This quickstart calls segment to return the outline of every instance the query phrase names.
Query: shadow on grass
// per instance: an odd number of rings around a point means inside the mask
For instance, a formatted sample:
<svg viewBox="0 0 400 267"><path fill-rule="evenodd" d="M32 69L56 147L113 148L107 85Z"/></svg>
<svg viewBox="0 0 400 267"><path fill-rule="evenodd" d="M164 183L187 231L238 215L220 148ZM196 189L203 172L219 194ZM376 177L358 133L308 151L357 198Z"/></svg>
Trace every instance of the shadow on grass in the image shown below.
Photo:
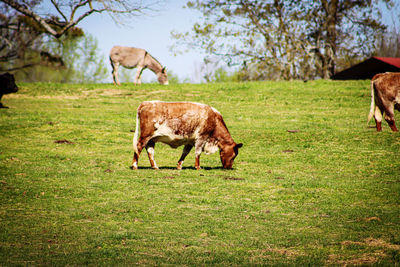
<svg viewBox="0 0 400 267"><path fill-rule="evenodd" d="M222 167L202 167L200 171L203 170L225 170L227 171L234 170L234 168L230 169L225 169ZM175 167L163 166L165 167L159 167L159 170L177 170L177 168ZM196 170L196 168L192 166L193 167L182 167L182 170ZM138 170L145 169L153 169L150 166L147 166L143 167L138 167ZM131 169L132 169L132 167L128 167ZM157 169L155 169L153 170L157 171Z"/></svg>

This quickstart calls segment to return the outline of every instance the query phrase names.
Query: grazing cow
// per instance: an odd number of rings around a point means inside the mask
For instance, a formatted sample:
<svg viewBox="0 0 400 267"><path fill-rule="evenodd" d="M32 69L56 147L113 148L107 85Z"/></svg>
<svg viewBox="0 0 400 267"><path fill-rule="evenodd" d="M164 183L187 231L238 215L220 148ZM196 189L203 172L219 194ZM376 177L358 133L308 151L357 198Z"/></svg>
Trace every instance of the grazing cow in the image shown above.
<svg viewBox="0 0 400 267"><path fill-rule="evenodd" d="M235 158L238 154L238 149L243 146L234 142L228 130L220 113L215 109L205 104L186 102L173 102L145 101L140 104L137 110L135 134L133 140L134 153L132 165L131 169L137 169L139 156L143 148L146 148L152 169L158 169L157 165L154 159L154 147L156 142L161 142L169 145L174 148L184 145L183 152L177 164L177 169L182 169L182 165L185 158L194 145L195 149L195 168L200 170L200 155L203 151L207 154L214 153L219 149L223 167L227 169L231 169ZM140 137L138 141L139 123L140 121Z"/></svg>
<svg viewBox="0 0 400 267"><path fill-rule="evenodd" d="M371 104L367 125L373 116L375 117L377 131L382 131L382 124L381 126L383 112L385 114L384 118L387 122L392 130L393 131L398 131L398 130L395 124L394 109L400 110L400 72L394 73L387 72L375 75L371 81Z"/></svg>
<svg viewBox="0 0 400 267"><path fill-rule="evenodd" d="M142 71L146 68L148 68L154 72L157 76L158 80L160 84L168 85L168 79L165 66L164 68L154 57L152 57L149 53L143 49L131 47L115 46L111 49L109 56L112 68L113 68L112 72L114 83L120 85L118 74L119 64L126 68L133 68L137 67L137 70L134 82L136 86L136 84L141 84L141 77Z"/></svg>
<svg viewBox="0 0 400 267"><path fill-rule="evenodd" d="M14 93L18 91L18 88L16 84L15 83L14 75L13 75L9 73L5 73L0 75L0 101L1 101L2 96L5 94ZM0 108L9 108L5 106L0 102Z"/></svg>

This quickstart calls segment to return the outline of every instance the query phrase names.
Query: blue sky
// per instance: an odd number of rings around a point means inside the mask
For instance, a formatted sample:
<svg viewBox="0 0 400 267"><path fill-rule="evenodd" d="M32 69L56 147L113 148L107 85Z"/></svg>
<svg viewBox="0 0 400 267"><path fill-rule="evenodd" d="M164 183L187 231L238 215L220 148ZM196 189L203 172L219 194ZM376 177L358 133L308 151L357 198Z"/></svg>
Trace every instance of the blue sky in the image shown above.
<svg viewBox="0 0 400 267"><path fill-rule="evenodd" d="M159 6L158 11L149 11L147 15L141 15L132 19L132 21L124 26L117 25L108 14L93 14L82 21L77 25L86 32L92 35L98 40L99 52L103 57L110 74L105 82L112 82L111 69L108 57L110 49L115 45L129 46L141 48L145 49L170 71L181 80L188 79L192 82L200 82L200 76L197 70L202 62L203 56L200 51L193 51L175 56L170 47L174 42L171 36L171 31L184 32L190 30L200 15L200 13L183 7L188 0L169 0ZM156 76L149 70L144 70L141 81L145 82L156 81ZM133 78L137 69L129 70Z"/></svg>

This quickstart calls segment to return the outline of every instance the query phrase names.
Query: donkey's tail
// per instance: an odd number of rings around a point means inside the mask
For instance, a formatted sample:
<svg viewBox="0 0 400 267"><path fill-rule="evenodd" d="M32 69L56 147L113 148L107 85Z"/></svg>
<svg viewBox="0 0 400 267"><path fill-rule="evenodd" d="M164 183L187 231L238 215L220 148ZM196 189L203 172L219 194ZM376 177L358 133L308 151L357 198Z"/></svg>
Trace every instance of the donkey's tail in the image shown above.
<svg viewBox="0 0 400 267"><path fill-rule="evenodd" d="M138 108L136 116L136 126L134 135L133 140L133 146L134 152L138 155L139 155L137 147L138 138L139 126L139 108Z"/></svg>
<svg viewBox="0 0 400 267"><path fill-rule="evenodd" d="M371 102L370 109L368 117L367 124L368 125L374 114L375 106L375 95L374 84L374 80L371 80Z"/></svg>

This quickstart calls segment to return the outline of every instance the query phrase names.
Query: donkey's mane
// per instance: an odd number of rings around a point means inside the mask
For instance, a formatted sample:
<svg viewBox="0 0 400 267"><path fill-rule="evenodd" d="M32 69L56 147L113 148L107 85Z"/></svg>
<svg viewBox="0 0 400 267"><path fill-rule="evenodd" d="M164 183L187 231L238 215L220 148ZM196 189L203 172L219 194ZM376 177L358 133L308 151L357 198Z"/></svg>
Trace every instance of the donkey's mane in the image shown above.
<svg viewBox="0 0 400 267"><path fill-rule="evenodd" d="M154 58L154 62L155 61L162 67L163 67L161 63L154 57L149 53L146 51L145 56L146 58L147 55L151 57L153 60Z"/></svg>

